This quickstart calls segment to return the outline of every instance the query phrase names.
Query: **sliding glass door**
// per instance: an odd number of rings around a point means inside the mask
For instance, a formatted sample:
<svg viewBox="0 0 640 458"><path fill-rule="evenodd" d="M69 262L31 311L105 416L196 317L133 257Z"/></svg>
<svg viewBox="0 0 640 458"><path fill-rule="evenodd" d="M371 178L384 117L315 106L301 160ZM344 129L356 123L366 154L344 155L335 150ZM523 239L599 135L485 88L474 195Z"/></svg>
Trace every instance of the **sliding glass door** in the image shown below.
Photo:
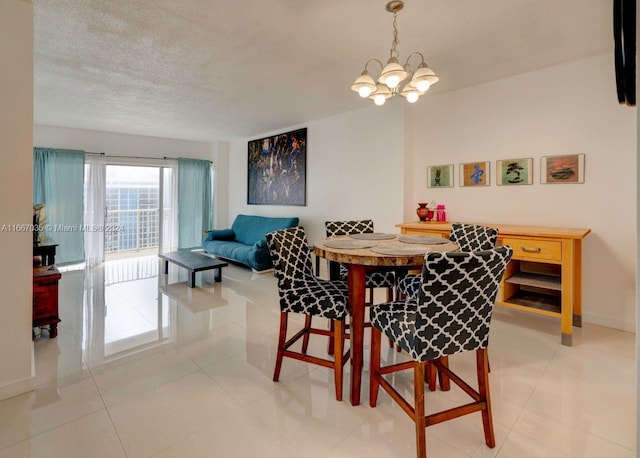
<svg viewBox="0 0 640 458"><path fill-rule="evenodd" d="M107 260L116 256L123 257L140 256L157 254L159 245L160 200L160 167L125 166L119 165L108 165L106 175L106 193L105 197L106 211L106 226L108 230L105 234L105 254Z"/></svg>
<svg viewBox="0 0 640 458"><path fill-rule="evenodd" d="M145 164L130 165L121 163L103 163L102 179L99 173L91 173L99 170L95 163L89 162L85 167L85 221L98 224L105 229L99 233L100 237L86 237L85 242L88 246L88 253L92 253L91 259L87 259L88 265L96 265L106 260L138 256L157 255L159 251L171 251L177 248L177 199L175 165L171 164L164 166Z"/></svg>

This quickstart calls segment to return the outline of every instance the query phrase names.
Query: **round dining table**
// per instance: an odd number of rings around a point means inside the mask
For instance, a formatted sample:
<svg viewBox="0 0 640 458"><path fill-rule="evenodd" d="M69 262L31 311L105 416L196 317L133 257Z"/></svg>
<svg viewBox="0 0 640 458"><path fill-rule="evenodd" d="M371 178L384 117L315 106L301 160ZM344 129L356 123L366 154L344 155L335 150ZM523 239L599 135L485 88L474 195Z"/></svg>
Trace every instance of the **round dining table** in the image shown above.
<svg viewBox="0 0 640 458"><path fill-rule="evenodd" d="M424 255L429 251L450 252L458 250L458 245L445 239L419 236L404 236L397 234L373 234L359 234L326 238L314 243L314 252L316 256L343 264L348 270L348 290L350 321L350 359L351 365L350 398L352 405L360 405L361 382L363 363L365 295L366 272L392 269L400 271L421 268L424 263Z"/></svg>

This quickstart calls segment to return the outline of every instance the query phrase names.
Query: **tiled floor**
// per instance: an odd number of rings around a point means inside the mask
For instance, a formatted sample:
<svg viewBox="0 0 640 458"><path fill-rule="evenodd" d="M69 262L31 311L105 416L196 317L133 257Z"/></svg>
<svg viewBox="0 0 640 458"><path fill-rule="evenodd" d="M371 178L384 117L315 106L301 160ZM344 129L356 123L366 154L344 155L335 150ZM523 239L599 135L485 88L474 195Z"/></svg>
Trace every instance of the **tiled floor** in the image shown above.
<svg viewBox="0 0 640 458"><path fill-rule="evenodd" d="M335 401L331 371L285 358L280 383L272 382L279 314L274 276L231 265L223 270L223 282L214 284L212 272L198 274L197 288L188 289L184 272L172 265L169 276L159 275L156 257L111 261L92 271L77 270L64 272L60 291L61 321L58 339L37 338L35 342L37 389L33 392L0 402L0 457L352 457L410 457L415 455L413 422L381 391L377 408L368 407L368 370L364 373L363 404L357 407ZM574 347L559 346L559 323L555 320L498 309L494 315L491 338L491 385L497 446L493 449L485 447L479 413L426 429L429 457L497 456L502 457L635 457L635 335L587 324L582 329L574 328ZM454 387L451 392L427 392L427 409L433 411L466 398ZM465 374L473 374L473 355L461 355L451 359L451 365ZM316 336L309 351L324 353L326 341ZM393 382L409 389L412 376L401 374ZM402 357L385 347L382 355L388 358Z"/></svg>

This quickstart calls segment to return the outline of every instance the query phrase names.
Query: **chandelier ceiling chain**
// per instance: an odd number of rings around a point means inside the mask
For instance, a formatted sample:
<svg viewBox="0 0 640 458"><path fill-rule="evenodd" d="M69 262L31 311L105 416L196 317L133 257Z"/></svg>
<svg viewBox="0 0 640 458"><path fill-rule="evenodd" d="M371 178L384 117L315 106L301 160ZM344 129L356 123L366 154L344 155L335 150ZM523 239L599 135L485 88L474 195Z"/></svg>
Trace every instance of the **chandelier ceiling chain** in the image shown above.
<svg viewBox="0 0 640 458"><path fill-rule="evenodd" d="M399 44L397 24L397 13L405 6L403 1L396 0L387 2L386 11L393 13L393 39L389 59L385 66L379 59L371 59L366 63L363 71L350 88L362 97L372 99L376 105L383 105L388 98L394 97L399 94L407 99L408 103L413 103L433 85L439 81L439 77L429 68L420 52L413 52L408 56L404 66L399 63L399 52L397 48ZM381 71L376 82L368 72L368 66L372 61L380 65ZM413 56L419 56L421 60L418 66L414 69L409 62Z"/></svg>
<svg viewBox="0 0 640 458"><path fill-rule="evenodd" d="M394 29L392 46L390 54L390 58L391 57L399 58L399 52L397 51L397 47L399 43L398 37L397 22L397 12L394 11L393 29Z"/></svg>

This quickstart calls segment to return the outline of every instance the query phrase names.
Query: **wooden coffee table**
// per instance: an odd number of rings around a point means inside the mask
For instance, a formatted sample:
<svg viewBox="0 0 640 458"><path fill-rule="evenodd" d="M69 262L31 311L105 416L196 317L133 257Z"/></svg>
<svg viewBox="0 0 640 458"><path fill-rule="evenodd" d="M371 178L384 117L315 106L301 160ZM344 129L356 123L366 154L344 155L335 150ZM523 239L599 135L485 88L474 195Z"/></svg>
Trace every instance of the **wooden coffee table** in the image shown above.
<svg viewBox="0 0 640 458"><path fill-rule="evenodd" d="M181 250L157 255L164 260L164 274L168 274L168 264L171 262L186 269L189 273L188 282L188 286L192 289L195 285L195 274L198 272L212 269L216 269L215 278L215 282L221 282L221 268L228 266L228 263L197 253L187 250Z"/></svg>

